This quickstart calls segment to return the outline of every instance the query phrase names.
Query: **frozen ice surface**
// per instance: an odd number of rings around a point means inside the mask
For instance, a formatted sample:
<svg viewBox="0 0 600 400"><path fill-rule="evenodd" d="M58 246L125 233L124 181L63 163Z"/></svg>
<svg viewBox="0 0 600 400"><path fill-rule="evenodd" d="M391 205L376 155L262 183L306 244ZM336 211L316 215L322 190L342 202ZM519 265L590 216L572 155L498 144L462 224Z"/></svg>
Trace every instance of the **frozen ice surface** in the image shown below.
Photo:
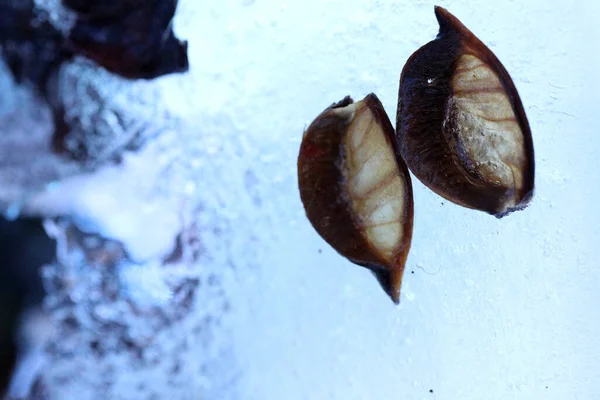
<svg viewBox="0 0 600 400"><path fill-rule="evenodd" d="M327 106L349 94L356 99L375 91L394 121L400 70L411 53L438 34L431 1L259 1L181 0L175 22L176 34L190 41L190 73L143 83L125 83L79 59L64 71L110 100L112 109L133 111L132 121L148 120L147 139L117 165L102 155L88 175L65 174L57 189L34 199L31 208L68 211L80 228L62 221L56 231L63 243L60 264L48 268L44 277L53 290L47 302L62 335L47 350L50 366L42 376L52 399L240 399L244 400L357 399L595 399L600 391L598 264L600 171L596 166L600 145L596 134L599 53L593 48L600 38L594 15L600 10L594 2L578 8L569 3L526 2L440 1L491 47L512 75L529 117L536 151L536 195L530 207L501 220L448 203L413 180L415 196L415 229L399 307L393 306L367 271L344 260L321 240L305 218L297 189L296 160L303 129ZM130 264L104 268L106 260L126 253ZM74 93L66 90L64 100L94 108L93 102L78 103ZM86 243L92 231L112 240ZM148 273L135 288L135 275L147 265ZM17 102L0 97L3 110Z"/></svg>
<svg viewBox="0 0 600 400"><path fill-rule="evenodd" d="M170 104L185 116L201 110L208 115L225 115L240 131L232 144L220 139L222 146L239 146L247 152L240 164L227 164L231 171L249 168L252 185L246 195L260 194L258 208L244 209L257 217L251 231L256 237L255 269L238 271L238 291L245 295L235 329L243 371L242 398L251 400L290 399L536 399L595 398L600 391L600 347L594 340L600 333L597 319L599 274L595 247L600 243L599 212L595 204L600 176L596 161L600 148L596 130L598 77L595 68L600 53L592 50L599 33L589 1L585 8L538 1L463 2L440 1L491 47L512 75L526 108L534 136L537 164L537 192L531 207L502 220L450 204L415 181L415 231L399 308L395 308L381 292L371 274L339 257L318 237L303 214L296 185L296 159L303 128L327 106L349 94L357 98L376 91L394 121L400 70L411 53L438 34L432 1L316 1L206 2L201 6L183 1L176 26L190 40L192 81L197 90L184 92L166 87ZM248 235L248 228L238 225L235 234ZM229 180L228 189L241 184Z"/></svg>

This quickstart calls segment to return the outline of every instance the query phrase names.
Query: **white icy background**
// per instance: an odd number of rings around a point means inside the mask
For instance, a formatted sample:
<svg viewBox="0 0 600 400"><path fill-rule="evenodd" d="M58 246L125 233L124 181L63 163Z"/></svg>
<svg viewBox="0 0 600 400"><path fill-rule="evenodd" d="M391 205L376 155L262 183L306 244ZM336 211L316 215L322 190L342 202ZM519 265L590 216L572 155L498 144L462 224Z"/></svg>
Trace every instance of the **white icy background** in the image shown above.
<svg viewBox="0 0 600 400"><path fill-rule="evenodd" d="M73 189L69 211L84 225L123 242L155 278L134 279L141 267L123 267L120 279L137 305L170 302L164 281L185 273L204 282L219 277L211 292L201 285L191 311L178 323L160 329L142 362L125 353L100 362L89 355L83 335L74 336L71 355L55 362L50 381L57 399L94 399L93 393L104 393L111 399L151 398L148 393L162 393L158 398L187 399L236 397L243 400L350 399L596 399L600 392L599 260L600 228L595 196L600 195L599 143L597 138L599 34L594 18L600 7L591 1L584 7L538 1L439 1L489 45L511 73L525 105L533 132L537 165L536 197L529 208L501 220L448 203L413 180L416 216L412 249L407 264L400 307L394 307L369 272L344 260L323 242L305 219L297 190L296 159L303 128L327 106L349 94L358 99L373 91L379 96L394 122L399 74L409 55L438 34L432 1L308 0L304 1L182 0L175 23L177 35L190 40L190 74L126 86L112 101L138 106L148 119L175 121L138 154L127 157L123 168L100 170L83 190ZM202 253L195 261L164 273L155 262L171 247L179 228L192 225L199 231ZM102 318L126 319L128 332L139 339L152 334L152 325L143 314L128 318L126 301L118 301L114 309L92 310ZM94 304L89 275L74 293L75 300ZM194 330L204 318L218 316L226 309L223 326ZM176 374L169 358L176 354L181 360ZM234 379L238 390L218 391ZM104 379L115 383L110 389L103 386Z"/></svg>
<svg viewBox="0 0 600 400"><path fill-rule="evenodd" d="M400 307L393 307L369 272L342 259L319 238L304 216L296 185L296 158L302 130L322 109L349 94L358 99L372 91L378 94L394 122L399 74L409 55L438 34L432 1L205 1L201 7L191 0L183 3L176 28L190 39L194 91L171 91L167 102L189 115L222 116L236 128L236 135L220 137L224 146L242 146L244 163L228 165L236 179L218 190L247 184L249 197L258 194L261 203L252 209L237 208L238 212L258 215L252 227L237 226L234 235L257 235L255 269L240 271L237 277L243 317L237 321L238 355L243 365L242 398L255 400L338 399L595 399L600 393L600 325L598 321L600 269L597 253L600 242L599 212L595 197L600 194L600 183L597 92L600 88L597 14L598 4L590 1L580 8L571 3L536 1L439 1L488 44L512 74L528 113L534 137L537 162L537 193L530 208L501 220L447 203L414 180L416 217L412 248L408 261ZM239 199L232 198L230 205L234 210ZM247 258L242 250L235 257Z"/></svg>

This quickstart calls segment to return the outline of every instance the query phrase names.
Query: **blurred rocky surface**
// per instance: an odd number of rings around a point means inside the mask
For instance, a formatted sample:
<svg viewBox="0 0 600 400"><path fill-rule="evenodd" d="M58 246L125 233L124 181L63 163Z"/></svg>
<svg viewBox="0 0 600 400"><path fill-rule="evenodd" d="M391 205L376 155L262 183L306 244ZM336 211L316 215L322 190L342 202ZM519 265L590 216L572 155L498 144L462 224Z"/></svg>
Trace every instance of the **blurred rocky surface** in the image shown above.
<svg viewBox="0 0 600 400"><path fill-rule="evenodd" d="M225 177L217 169L231 154L214 157L215 165L208 161L210 146L189 143L215 132L195 130L200 121L184 124L170 113L153 78L187 70L187 45L174 37L171 22L177 3L173 1L125 2L64 1L52 0L22 1L0 0L1 20L7 23L0 27L0 211L8 221L32 216L45 223L45 231L57 244L56 260L45 264L36 281L45 288L42 311L52 323L47 346L28 339L34 352L28 353L26 368L12 377L15 398L35 400L236 398L235 383L238 373L230 333L233 256L229 249L228 230L232 229L223 212L222 201L210 191ZM44 326L46 319L19 314L30 327ZM28 338L20 330L15 338Z"/></svg>

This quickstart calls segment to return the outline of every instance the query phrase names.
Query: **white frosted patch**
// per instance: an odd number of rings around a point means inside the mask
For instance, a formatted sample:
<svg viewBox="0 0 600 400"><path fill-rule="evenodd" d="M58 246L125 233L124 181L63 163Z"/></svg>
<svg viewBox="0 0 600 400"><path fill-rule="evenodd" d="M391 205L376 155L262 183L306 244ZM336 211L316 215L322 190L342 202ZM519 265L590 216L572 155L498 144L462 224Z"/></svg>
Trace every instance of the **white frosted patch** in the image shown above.
<svg viewBox="0 0 600 400"><path fill-rule="evenodd" d="M510 102L504 91L499 78L493 70L486 64L472 55L464 55L459 61L457 71L452 83L455 94L449 106L449 112L455 114L458 138L460 146L465 152L471 163L468 168L476 169L478 173L482 174L489 182L509 187L521 188L523 183L521 172L525 159L523 137Z"/></svg>
<svg viewBox="0 0 600 400"><path fill-rule="evenodd" d="M359 171L349 180L348 185L352 195L360 197L368 195L369 191L373 190L394 172L395 167L384 154L378 153L373 154L361 167Z"/></svg>
<svg viewBox="0 0 600 400"><path fill-rule="evenodd" d="M349 158L353 168L359 168L375 155L381 155L387 144L385 141L380 141L377 135L373 135L371 131L376 130L376 126L375 123L368 124L368 123L357 121L357 123L353 123L349 132L352 138L360 136L361 140L357 146L351 148L349 153ZM362 118L363 122L366 118Z"/></svg>
<svg viewBox="0 0 600 400"><path fill-rule="evenodd" d="M69 215L81 230L87 233L98 233L107 238L120 241L124 244L131 259L141 262L166 256L172 251L182 223L179 212L183 198L176 195L156 195L155 183L165 167L164 150L165 143L157 140L142 152L126 154L121 165L107 166L91 174L82 174L62 181L37 194L26 205L25 210L33 215L42 214L48 216ZM170 138L166 134L161 140L169 143Z"/></svg>
<svg viewBox="0 0 600 400"><path fill-rule="evenodd" d="M372 246L382 257L391 257L395 248L402 239L406 196L404 182L397 165L393 147L388 141L382 129L375 121L368 108L359 105L354 120L349 128L349 135L346 147L346 166L345 175L348 183L347 189L352 201L352 205L364 231L366 238Z"/></svg>
<svg viewBox="0 0 600 400"><path fill-rule="evenodd" d="M348 184L348 189L352 197L362 197L367 195L379 185L390 178L396 169L395 156L383 132L379 127L368 108L357 106L358 112L349 129L349 136L346 148L346 169L345 173Z"/></svg>
<svg viewBox="0 0 600 400"><path fill-rule="evenodd" d="M371 130L374 123L372 120L365 118L357 118L352 124L349 131L350 139L350 143L353 150L355 150L365 143L365 140L368 140L368 132Z"/></svg>
<svg viewBox="0 0 600 400"><path fill-rule="evenodd" d="M473 113L466 102L461 99L455 99L455 117L459 130L458 135L460 144L476 169L481 174L490 182L508 187L521 188L523 183L522 166L525 162L523 135L517 123L513 120L501 121L490 121L480 117L478 113ZM481 111L480 107L477 111Z"/></svg>
<svg viewBox="0 0 600 400"><path fill-rule="evenodd" d="M377 225L367 228L367 236L372 245L382 253L388 256L392 255L394 249L400 241L402 232L402 224L399 222L381 225Z"/></svg>
<svg viewBox="0 0 600 400"><path fill-rule="evenodd" d="M360 199L360 214L365 219L367 218L391 199L401 205L403 210L404 204L403 200L405 196L403 179L399 176L394 177L388 183L370 193L368 197Z"/></svg>
<svg viewBox="0 0 600 400"><path fill-rule="evenodd" d="M384 223L388 223L393 221L397 221L401 212L401 204L391 197L388 197L374 212L364 219L364 224L368 226L378 224Z"/></svg>
<svg viewBox="0 0 600 400"><path fill-rule="evenodd" d="M381 249L391 250L402 240L403 228L403 219L405 208L405 202L404 185L400 176L396 176L385 188L376 192L363 201L361 210L358 215L362 218L369 242L376 248ZM391 252L385 251L386 255L391 256Z"/></svg>
<svg viewBox="0 0 600 400"><path fill-rule="evenodd" d="M355 149L360 146L364 139L366 134L364 129L353 129L349 132L350 136L350 142L353 149Z"/></svg>

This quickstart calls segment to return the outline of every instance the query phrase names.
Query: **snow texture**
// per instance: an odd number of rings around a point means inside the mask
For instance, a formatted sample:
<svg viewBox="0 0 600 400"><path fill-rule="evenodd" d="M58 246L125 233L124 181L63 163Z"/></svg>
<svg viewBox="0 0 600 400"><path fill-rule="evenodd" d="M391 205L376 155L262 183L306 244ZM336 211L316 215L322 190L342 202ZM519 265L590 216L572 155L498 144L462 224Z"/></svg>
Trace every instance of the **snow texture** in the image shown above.
<svg viewBox="0 0 600 400"><path fill-rule="evenodd" d="M246 214L257 213L258 270L240 273L240 290L246 297L236 331L244 378L241 384L244 400L341 399L595 399L600 391L600 325L597 319L599 270L595 247L600 243L599 212L595 204L600 173L595 167L600 147L596 134L598 42L597 3L587 2L586 7L538 1L440 1L491 47L510 72L524 102L533 133L537 159L537 192L531 207L501 220L447 203L415 180L415 230L399 308L392 305L369 272L342 259L318 237L304 216L296 185L296 157L303 130L322 109L349 94L358 99L374 90L394 121L400 72L409 55L438 34L432 1L288 1L222 2L214 0L199 6L184 1L176 26L190 41L192 79L199 89L182 94L173 88L167 102L191 116L196 110L225 116L243 131L230 146L246 142L259 156L251 161L249 195L260 193L260 209L247 209ZM229 164L232 171L243 171L245 164ZM229 181L224 191L237 185Z"/></svg>
<svg viewBox="0 0 600 400"><path fill-rule="evenodd" d="M102 114L89 91L62 90L66 100L91 110L73 113L73 118L96 115L109 126L115 112L124 112L139 129L117 128L122 142L100 141L89 166L35 155L40 174L13 175L20 183L1 187L5 205L22 198L24 186L44 189L32 195L28 211L68 217L58 219L54 231L61 245L59 263L44 270L50 293L46 303L59 332L47 350L48 360L42 376L48 399L241 399L245 400L356 399L596 399L600 391L599 267L596 247L600 244L599 212L594 199L599 194L600 170L595 167L600 149L596 129L600 32L594 17L600 9L593 1L579 8L570 3L497 1L440 1L495 52L515 81L530 121L536 153L536 195L530 207L501 220L448 203L414 180L415 228L399 306L393 306L367 271L346 261L324 243L306 220L297 189L296 160L303 129L327 106L349 94L357 99L375 91L394 121L400 71L410 54L438 34L432 1L331 0L263 1L181 0L174 24L176 35L189 40L190 72L147 82L127 83L78 58L60 73L80 77L80 88L91 87L109 102L109 114ZM16 119L25 126L45 112L25 93L11 86L2 72L0 87L18 97L0 96L2 129ZM141 130L138 151L124 151ZM42 138L45 125L27 130Z"/></svg>

